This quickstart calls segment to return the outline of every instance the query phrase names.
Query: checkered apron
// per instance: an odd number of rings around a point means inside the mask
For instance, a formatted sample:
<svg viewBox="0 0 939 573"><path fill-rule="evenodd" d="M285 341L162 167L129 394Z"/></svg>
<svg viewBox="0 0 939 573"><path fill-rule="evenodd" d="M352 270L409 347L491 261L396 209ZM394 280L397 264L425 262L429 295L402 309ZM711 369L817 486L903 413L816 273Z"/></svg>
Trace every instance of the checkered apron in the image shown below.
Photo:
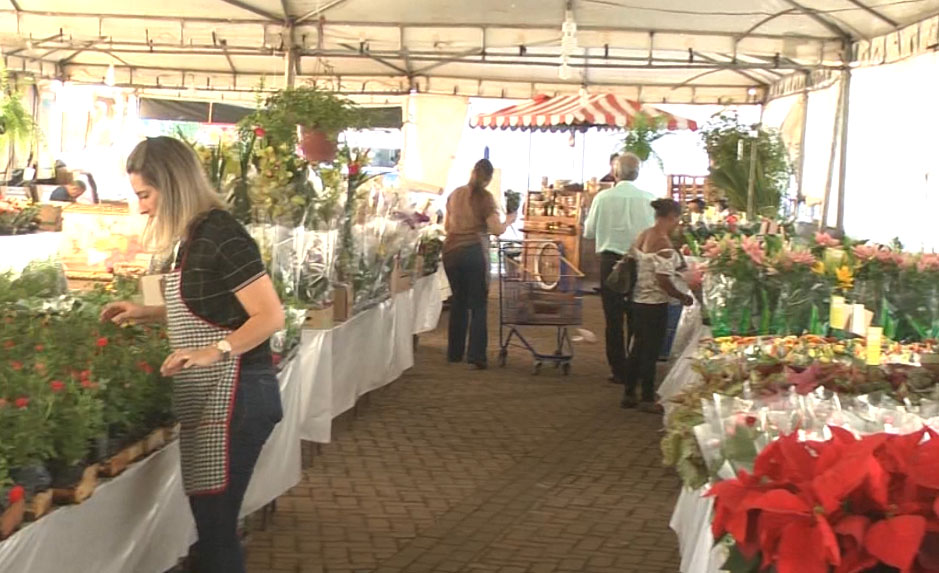
<svg viewBox="0 0 939 573"><path fill-rule="evenodd" d="M180 444L183 485L187 495L209 494L224 491L228 484L229 427L237 387L240 359L232 358L207 367L196 367L180 371L174 378L174 404L180 424ZM193 313L182 299L180 270L165 275L164 292L170 343L173 350L211 347L230 334L231 330L210 323Z"/></svg>

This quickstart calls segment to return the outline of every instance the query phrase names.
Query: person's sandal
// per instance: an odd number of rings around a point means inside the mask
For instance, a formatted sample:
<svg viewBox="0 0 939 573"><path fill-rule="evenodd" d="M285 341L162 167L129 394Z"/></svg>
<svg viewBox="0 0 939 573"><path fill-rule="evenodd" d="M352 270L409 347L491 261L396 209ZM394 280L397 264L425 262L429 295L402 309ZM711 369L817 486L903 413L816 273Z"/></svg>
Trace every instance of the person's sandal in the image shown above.
<svg viewBox="0 0 939 573"><path fill-rule="evenodd" d="M644 401L638 404L638 410L645 413L656 414L660 415L664 414L664 408L659 404L654 402L648 401Z"/></svg>

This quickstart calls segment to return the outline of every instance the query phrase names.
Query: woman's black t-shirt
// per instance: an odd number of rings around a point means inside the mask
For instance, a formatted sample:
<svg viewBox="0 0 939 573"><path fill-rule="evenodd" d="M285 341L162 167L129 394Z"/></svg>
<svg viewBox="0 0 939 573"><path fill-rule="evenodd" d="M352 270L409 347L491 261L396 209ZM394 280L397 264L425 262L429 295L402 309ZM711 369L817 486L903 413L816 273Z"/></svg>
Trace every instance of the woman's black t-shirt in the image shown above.
<svg viewBox="0 0 939 573"><path fill-rule="evenodd" d="M219 208L209 212L194 224L189 238L180 245L175 268L181 270L181 292L183 300L192 312L208 322L226 328L237 329L247 321L249 316L234 294L266 274L266 270L257 244L240 223L229 213ZM268 365L273 364L269 341L265 342L242 355L242 365Z"/></svg>

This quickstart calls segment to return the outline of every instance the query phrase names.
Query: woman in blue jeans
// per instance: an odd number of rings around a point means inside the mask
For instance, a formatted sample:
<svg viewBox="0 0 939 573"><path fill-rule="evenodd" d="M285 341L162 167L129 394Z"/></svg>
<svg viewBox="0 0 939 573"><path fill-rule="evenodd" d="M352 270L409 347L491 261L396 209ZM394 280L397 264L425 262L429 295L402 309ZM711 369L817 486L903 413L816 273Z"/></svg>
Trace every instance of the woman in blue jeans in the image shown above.
<svg viewBox="0 0 939 573"><path fill-rule="evenodd" d="M448 360L454 363L463 361L465 355L468 363L479 369L487 368L487 307L489 270L488 235L500 235L516 221L517 213L510 213L502 223L494 197L486 189L492 178L494 166L486 159L481 159L474 167L468 184L453 191L447 202L445 228L447 233L443 249L443 262L452 292L448 342ZM469 330L469 347L467 352L467 330Z"/></svg>
<svg viewBox="0 0 939 573"><path fill-rule="evenodd" d="M170 137L156 137L141 142L126 161L131 184L139 200L140 212L149 216L143 242L154 252L163 254L154 270L160 270L165 306L142 306L125 301L105 306L101 319L117 323L166 321L172 353L165 360L160 373L174 379L174 404L180 424L180 452L183 483L197 525L196 571L200 573L243 573L245 568L237 527L242 502L261 449L282 415L279 389L268 339L285 324L282 306L253 239L227 211L209 185L197 157L187 145Z"/></svg>

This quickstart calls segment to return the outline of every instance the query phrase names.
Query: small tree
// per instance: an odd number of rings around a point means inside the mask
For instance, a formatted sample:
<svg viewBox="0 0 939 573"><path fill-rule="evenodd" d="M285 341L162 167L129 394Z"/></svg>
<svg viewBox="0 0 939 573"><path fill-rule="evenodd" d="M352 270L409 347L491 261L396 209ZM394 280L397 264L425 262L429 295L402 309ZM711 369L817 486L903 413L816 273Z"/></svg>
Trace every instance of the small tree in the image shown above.
<svg viewBox="0 0 939 573"><path fill-rule="evenodd" d="M788 188L791 174L785 147L777 131L758 127L754 136L752 127L741 124L735 113L716 115L700 134L710 159L710 181L713 186L723 192L731 207L739 211L745 211L748 206L748 190L751 167L751 150L753 145L757 146L754 181L755 209L758 214L771 216L778 213L782 198Z"/></svg>

